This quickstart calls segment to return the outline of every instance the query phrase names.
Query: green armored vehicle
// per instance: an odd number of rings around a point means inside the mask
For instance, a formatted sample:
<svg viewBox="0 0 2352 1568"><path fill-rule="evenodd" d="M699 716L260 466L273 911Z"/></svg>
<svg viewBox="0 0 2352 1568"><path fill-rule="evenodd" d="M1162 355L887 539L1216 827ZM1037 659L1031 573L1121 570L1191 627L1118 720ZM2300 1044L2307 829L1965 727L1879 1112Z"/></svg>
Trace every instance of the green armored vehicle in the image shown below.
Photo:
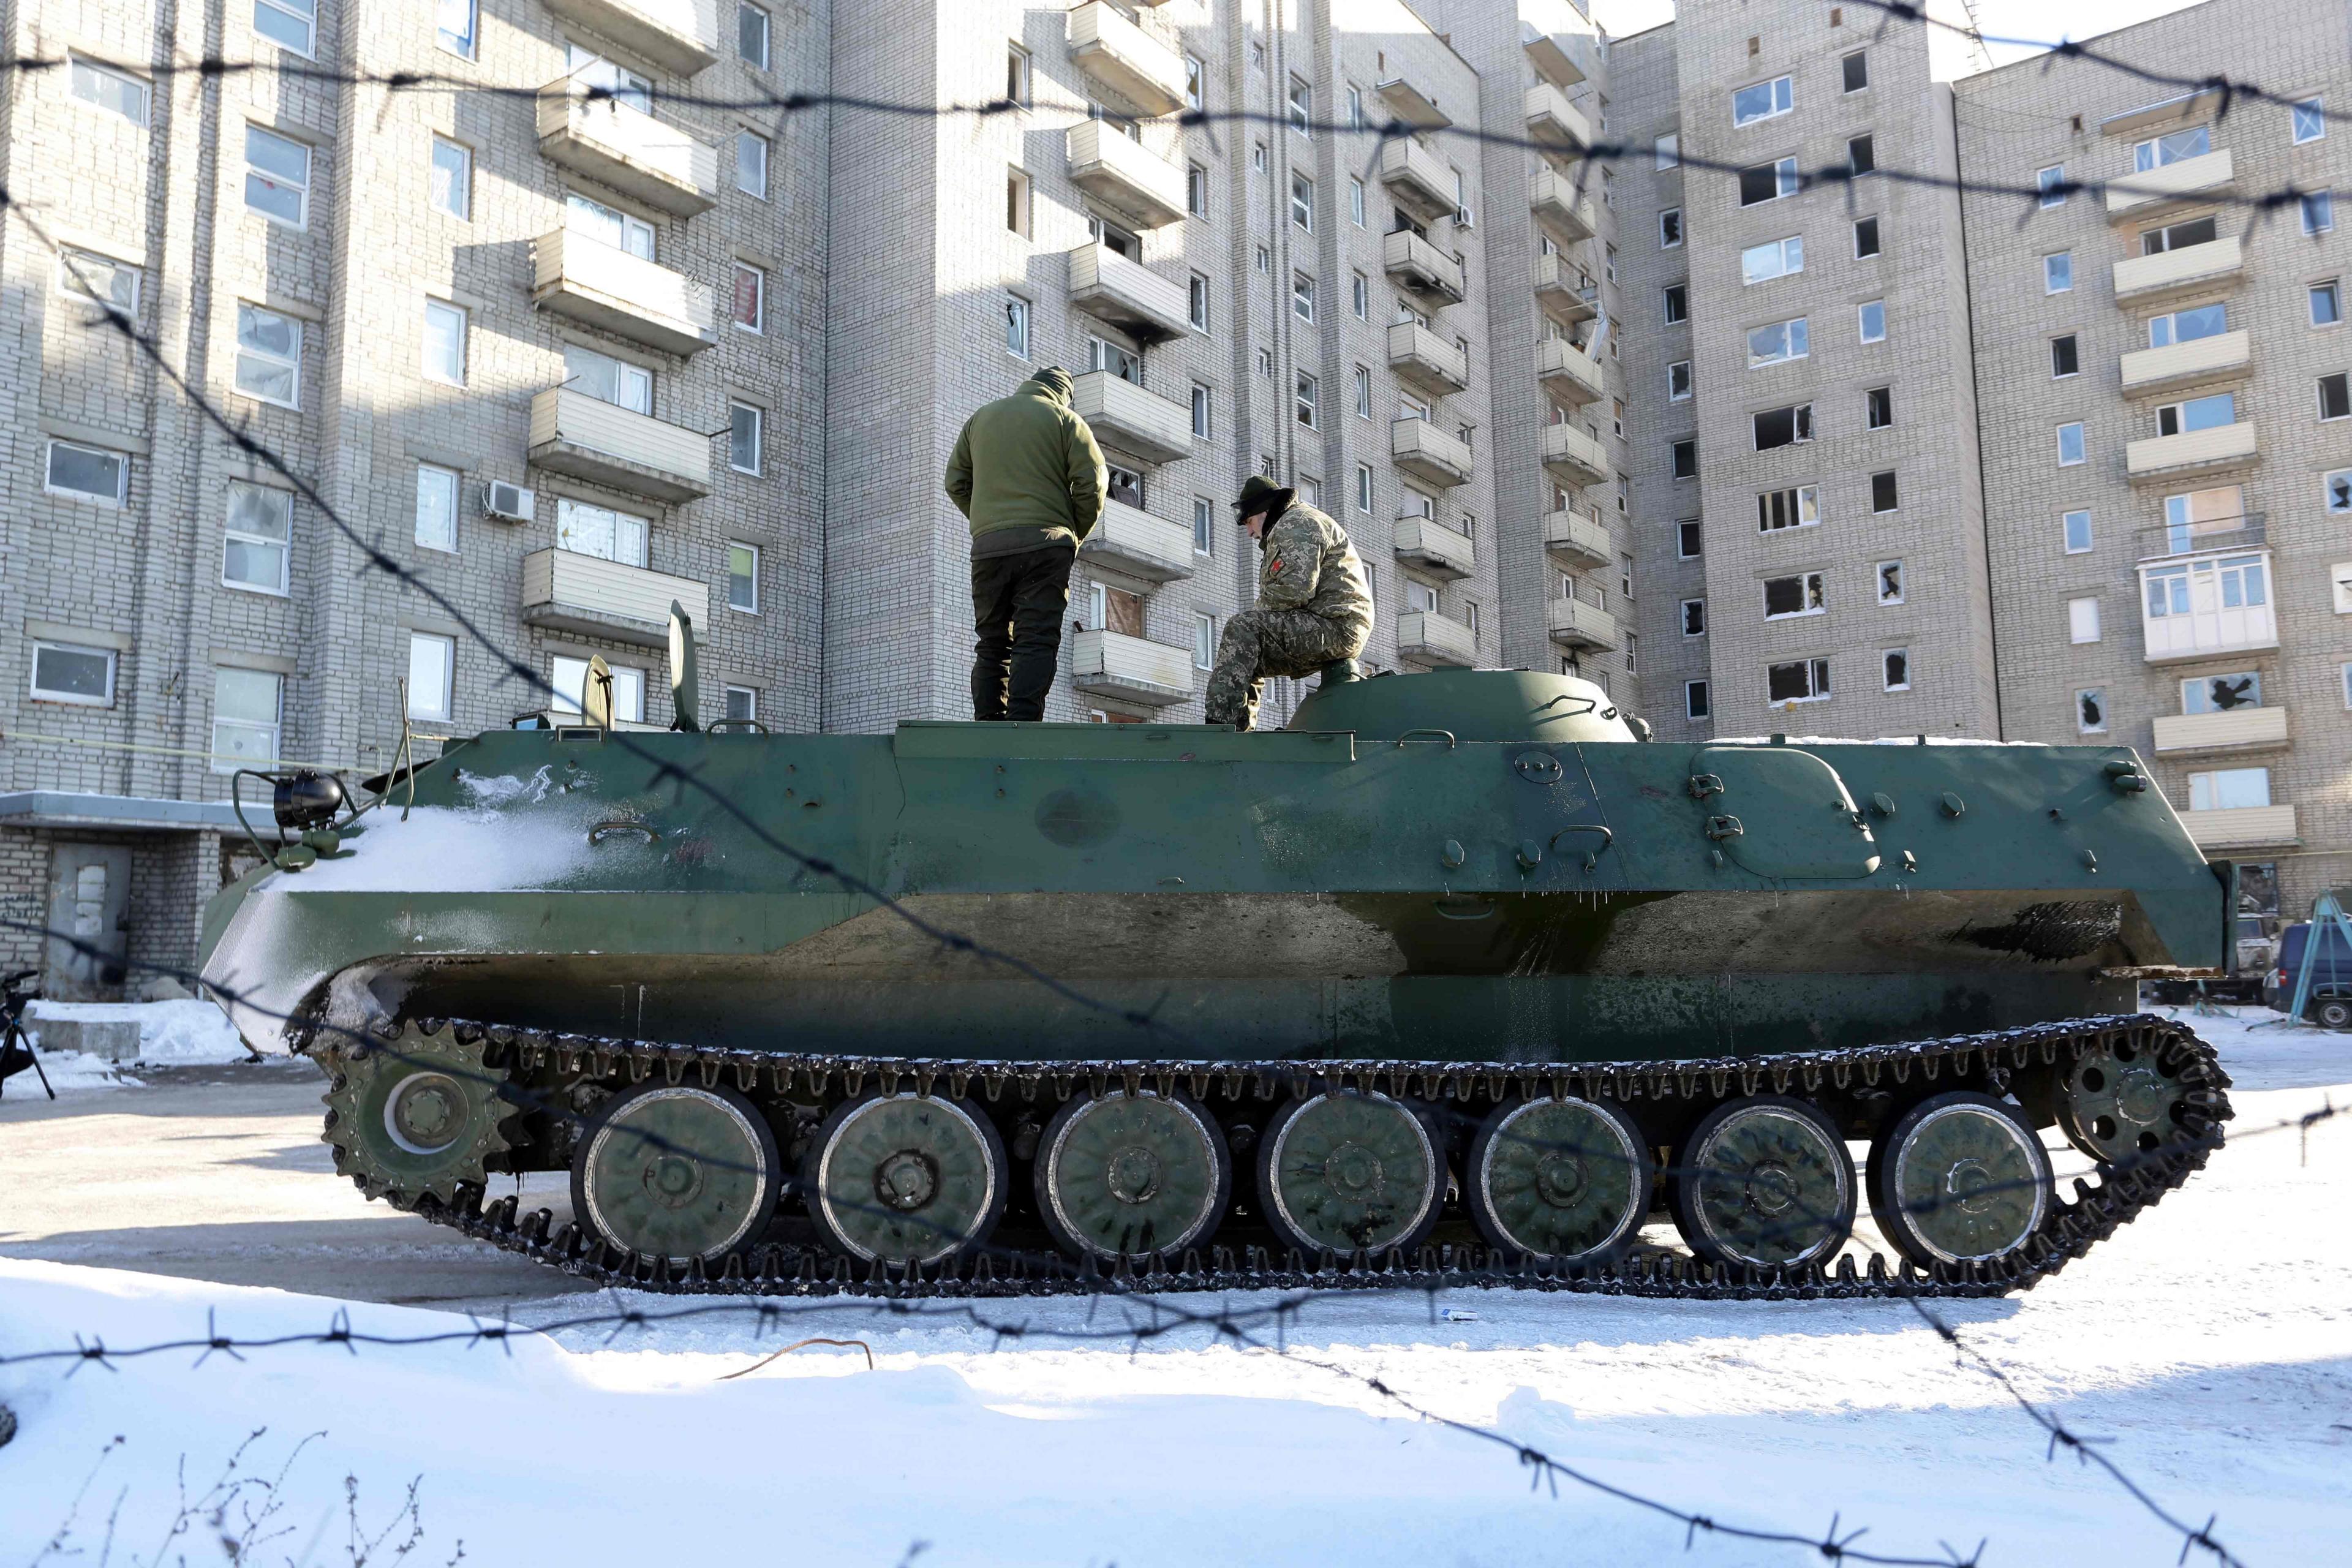
<svg viewBox="0 0 2352 1568"><path fill-rule="evenodd" d="M1788 742L1644 744L1597 686L1548 674L1469 670L1326 683L1279 733L1179 725L907 723L883 736L621 731L572 720L482 734L394 779L354 818L330 778L276 779L284 847L208 911L204 977L249 1038L311 1053L330 1073L326 1139L363 1192L592 1279L677 1289L961 1291L1469 1280L1659 1293L1997 1291L2032 1282L2182 1181L2219 1141L2227 1083L2210 1049L2175 1024L2131 1013L2141 976L2221 968L2231 936L2226 889L2127 749ZM571 1219L492 1194L509 1174L570 1172ZM2062 1199L2037 1128L2056 1125L2102 1172ZM1852 1234L1864 1196L1885 1252ZM1644 1227L1663 1209L1687 1251Z"/></svg>

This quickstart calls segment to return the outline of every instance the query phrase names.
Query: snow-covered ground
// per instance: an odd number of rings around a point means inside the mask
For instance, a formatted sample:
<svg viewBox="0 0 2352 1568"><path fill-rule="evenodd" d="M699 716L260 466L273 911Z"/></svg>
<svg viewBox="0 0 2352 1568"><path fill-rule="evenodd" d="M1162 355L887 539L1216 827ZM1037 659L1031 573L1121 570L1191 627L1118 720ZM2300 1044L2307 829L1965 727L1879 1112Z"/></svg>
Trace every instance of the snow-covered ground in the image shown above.
<svg viewBox="0 0 2352 1568"><path fill-rule="evenodd" d="M1729 1521L1807 1533L1869 1527L1861 1548L1929 1560L1987 1538L1986 1565L2174 1563L2182 1544L2101 1474L2046 1453L2042 1431L1901 1303L1672 1303L1471 1293L1329 1296L1303 1305L1272 1349L1193 1328L1133 1342L1115 1332L1147 1306L1054 1300L908 1307L790 1302L764 1332L745 1314L403 1350L297 1345L203 1358L191 1349L64 1376L62 1366L0 1365L0 1390L23 1428L0 1457L0 1564L79 1549L93 1563L111 1525L115 1563L222 1560L215 1536L268 1502L257 1486L162 1551L183 1493L201 1494L254 1430L237 1473L273 1480L277 1538L254 1561L350 1563L350 1477L362 1533L391 1530L375 1560L421 1530L408 1563L482 1563L801 1561L828 1564L1391 1563L1442 1568L1536 1561L1798 1564L1817 1552L1700 1537L1685 1559L1684 1527L1568 1481L1537 1486L1513 1449L1415 1417L1404 1402L1539 1449L1606 1482ZM2352 1117L2284 1132L2258 1131L2352 1097L2352 1038L2273 1027L2254 1011L2187 1020L2219 1046L2237 1082L2235 1139L2192 1184L2057 1278L2016 1299L1939 1307L1960 1333L2154 1494L2256 1565L2352 1563ZM465 1331L464 1317L50 1264L0 1261L0 1356L98 1337L113 1346L217 1331L244 1338L324 1330L339 1310L363 1333ZM532 1302L518 1315L536 1324L627 1306L662 1314L698 1303L578 1296ZM814 1345L731 1381L780 1343L812 1335L864 1340L873 1352Z"/></svg>
<svg viewBox="0 0 2352 1568"><path fill-rule="evenodd" d="M25 1022L48 1084L58 1090L139 1087L140 1081L129 1068L134 1066L164 1067L218 1065L247 1059L251 1054L216 1005L204 1000L178 999L132 1004L77 1004L40 1000L27 1007ZM140 1048L136 1064L120 1064L81 1051L52 1051L42 1049L38 1035L44 1021L136 1021L140 1026ZM40 1079L29 1070L6 1085L12 1092L40 1092Z"/></svg>

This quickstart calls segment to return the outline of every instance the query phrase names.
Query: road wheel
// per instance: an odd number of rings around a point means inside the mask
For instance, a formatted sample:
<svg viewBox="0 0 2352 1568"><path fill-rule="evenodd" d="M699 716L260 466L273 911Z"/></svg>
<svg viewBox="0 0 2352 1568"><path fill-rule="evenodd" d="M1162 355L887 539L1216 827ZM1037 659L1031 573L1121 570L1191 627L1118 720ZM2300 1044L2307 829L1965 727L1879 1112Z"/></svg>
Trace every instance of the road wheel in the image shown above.
<svg viewBox="0 0 2352 1568"><path fill-rule="evenodd" d="M1673 1215L1685 1241L1704 1261L1768 1267L1823 1262L1843 1247L1850 1231L1858 1199L1853 1165L1840 1132L1822 1112L1806 1101L1781 1096L1755 1096L1727 1101L1702 1117L1679 1152L1670 1190Z"/></svg>
<svg viewBox="0 0 2352 1568"><path fill-rule="evenodd" d="M575 1152L571 1173L574 1215L599 1237L635 1254L684 1263L691 1259L715 1260L754 1244L767 1228L782 1188L782 1167L775 1138L764 1117L747 1098L730 1089L646 1082L616 1095L601 1108Z"/></svg>
<svg viewBox="0 0 2352 1568"><path fill-rule="evenodd" d="M868 1095L842 1104L824 1121L811 1152L803 1187L813 1218L837 1246L859 1260L900 1266L936 1263L982 1245L1003 1215L1009 1167L994 1125L965 1100L908 1092Z"/></svg>
<svg viewBox="0 0 2352 1568"><path fill-rule="evenodd" d="M1564 1098L1501 1104L1486 1118L1474 1140L1465 1180L1465 1196L1475 1223L1492 1245L1516 1255L1547 1261L1595 1262L1614 1257L1632 1242L1646 1215L1653 1180L1652 1161L1643 1135L1629 1115L1613 1104Z"/></svg>
<svg viewBox="0 0 2352 1568"><path fill-rule="evenodd" d="M1867 1168L1871 1212L1882 1233L1906 1256L1920 1265L1980 1260L2000 1257L2024 1244L2042 1226L2051 1203L2052 1168L2039 1140L2013 1107L1981 1092L1956 1091L1933 1096L1906 1111L1874 1142Z"/></svg>
<svg viewBox="0 0 2352 1568"><path fill-rule="evenodd" d="M1379 1092L1347 1089L1293 1100L1272 1121L1260 1142L1256 1173L1265 1219L1285 1244L1307 1253L1408 1250L1424 1241L1438 1218L1444 1173L1442 1157L1423 1117L1404 1103Z"/></svg>
<svg viewBox="0 0 2352 1568"><path fill-rule="evenodd" d="M1106 1260L1173 1255L1203 1243L1223 1216L1230 1194L1232 1163L1221 1131L1188 1095L1142 1091L1079 1095L1058 1110L1043 1133L1033 1171L1040 1212L1058 1245L1074 1255Z"/></svg>

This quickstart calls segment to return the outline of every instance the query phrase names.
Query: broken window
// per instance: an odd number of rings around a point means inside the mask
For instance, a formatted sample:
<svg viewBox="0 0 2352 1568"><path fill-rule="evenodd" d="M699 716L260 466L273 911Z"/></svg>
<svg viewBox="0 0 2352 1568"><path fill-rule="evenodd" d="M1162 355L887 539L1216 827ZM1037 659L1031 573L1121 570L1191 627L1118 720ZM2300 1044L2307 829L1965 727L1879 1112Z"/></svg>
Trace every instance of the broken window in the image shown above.
<svg viewBox="0 0 2352 1568"><path fill-rule="evenodd" d="M1759 531L1772 531L1788 528L1811 526L1819 522L1817 486L1803 486L1761 493L1759 498Z"/></svg>
<svg viewBox="0 0 2352 1568"><path fill-rule="evenodd" d="M1776 706L1823 700L1831 695L1829 662L1826 658L1815 658L1769 665L1768 668L1768 703Z"/></svg>
<svg viewBox="0 0 2352 1568"><path fill-rule="evenodd" d="M1825 608L1823 574L1816 571L1768 579L1763 582L1764 618L1772 619L1822 613Z"/></svg>
<svg viewBox="0 0 2352 1568"><path fill-rule="evenodd" d="M2238 671L2186 679L2181 682L2181 710L2184 714L2200 714L2226 711L2242 708L2254 708L2262 706L2261 677L2258 671Z"/></svg>
<svg viewBox="0 0 2352 1568"><path fill-rule="evenodd" d="M1754 448L1759 451L1811 441L1812 437L1811 404L1803 404L1775 409L1761 411L1752 416Z"/></svg>
<svg viewBox="0 0 2352 1568"><path fill-rule="evenodd" d="M1882 656L1883 670L1883 689L1887 691L1906 691L1910 689L1910 679L1907 649L1885 650Z"/></svg>
<svg viewBox="0 0 2352 1568"><path fill-rule="evenodd" d="M2079 731L2088 733L2104 732L2107 727L2104 689L2086 689L2075 691L2076 721Z"/></svg>
<svg viewBox="0 0 2352 1568"><path fill-rule="evenodd" d="M1900 559L1878 562L1875 570L1877 602L1882 605L1900 605L1905 599L1904 576L1904 563Z"/></svg>

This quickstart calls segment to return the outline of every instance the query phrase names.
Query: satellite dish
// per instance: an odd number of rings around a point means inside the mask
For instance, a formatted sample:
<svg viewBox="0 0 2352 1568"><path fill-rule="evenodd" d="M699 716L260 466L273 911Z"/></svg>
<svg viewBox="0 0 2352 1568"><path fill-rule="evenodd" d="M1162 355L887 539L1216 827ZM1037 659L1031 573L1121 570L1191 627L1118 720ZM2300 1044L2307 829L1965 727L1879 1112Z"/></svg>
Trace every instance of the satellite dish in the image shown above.
<svg viewBox="0 0 2352 1568"><path fill-rule="evenodd" d="M589 722L608 731L613 727L613 678L608 663L600 656L592 656L583 683L582 704L583 713Z"/></svg>

